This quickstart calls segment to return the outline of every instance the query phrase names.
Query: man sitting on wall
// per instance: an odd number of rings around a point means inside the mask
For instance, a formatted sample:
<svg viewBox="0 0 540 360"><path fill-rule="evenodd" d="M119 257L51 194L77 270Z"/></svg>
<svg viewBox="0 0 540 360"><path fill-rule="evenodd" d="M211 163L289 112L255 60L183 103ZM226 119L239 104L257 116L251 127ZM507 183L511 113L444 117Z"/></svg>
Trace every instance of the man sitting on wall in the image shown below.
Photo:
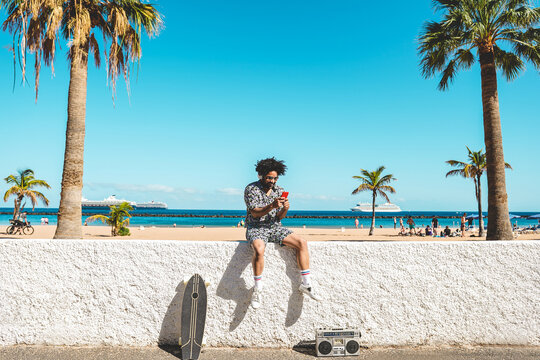
<svg viewBox="0 0 540 360"><path fill-rule="evenodd" d="M246 226L246 238L251 245L254 251L252 263L255 284L251 302L252 307L256 309L260 307L262 300L261 292L263 287L264 251L268 242L289 246L296 249L296 256L302 281L299 291L315 300L321 300L321 297L314 292L309 267L309 253L306 240L281 225L281 221L286 215L289 209L289 200L283 196L283 188L275 184L279 176L285 174L286 168L283 161L279 161L274 158L267 158L257 162L256 167L259 179L245 187L244 199L247 207Z"/></svg>

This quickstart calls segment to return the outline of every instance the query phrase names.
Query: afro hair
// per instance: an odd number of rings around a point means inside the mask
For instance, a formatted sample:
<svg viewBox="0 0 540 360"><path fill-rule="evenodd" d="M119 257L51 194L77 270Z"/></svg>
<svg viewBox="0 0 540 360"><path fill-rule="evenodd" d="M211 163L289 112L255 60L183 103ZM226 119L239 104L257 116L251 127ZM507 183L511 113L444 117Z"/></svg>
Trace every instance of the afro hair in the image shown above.
<svg viewBox="0 0 540 360"><path fill-rule="evenodd" d="M256 170L259 176L264 176L270 172L275 171L280 176L285 174L287 168L283 160L276 160L274 157L260 160L256 163Z"/></svg>

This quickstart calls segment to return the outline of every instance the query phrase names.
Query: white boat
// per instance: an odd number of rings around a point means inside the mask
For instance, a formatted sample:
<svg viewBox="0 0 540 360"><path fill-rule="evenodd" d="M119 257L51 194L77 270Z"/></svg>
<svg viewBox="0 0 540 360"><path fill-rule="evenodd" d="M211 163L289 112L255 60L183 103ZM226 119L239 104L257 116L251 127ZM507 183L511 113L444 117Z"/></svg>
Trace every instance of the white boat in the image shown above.
<svg viewBox="0 0 540 360"><path fill-rule="evenodd" d="M106 208L110 206L115 206L119 205L124 202L128 203L132 206L136 206L136 203L134 202L123 199L117 199L115 195L112 195L107 198L103 200L99 201L95 201L86 199L83 196L81 203L83 208Z"/></svg>
<svg viewBox="0 0 540 360"><path fill-rule="evenodd" d="M151 209L167 209L168 207L168 205L166 203L152 200L153 201L142 203L136 203L136 207L138 208Z"/></svg>
<svg viewBox="0 0 540 360"><path fill-rule="evenodd" d="M402 211L400 207L394 204L388 202L383 204L377 205L375 205L375 212L400 212ZM368 203L359 203L354 207L350 209L353 211L367 212L371 212L373 211L372 204Z"/></svg>
<svg viewBox="0 0 540 360"><path fill-rule="evenodd" d="M114 205L115 206L119 205L124 202L129 203L132 207L136 208L145 209L166 209L168 208L167 204L163 202L153 201L141 203L130 201L123 199L117 199L115 195L112 195L107 198L103 200L99 201L88 200L83 197L81 203L83 208L107 208Z"/></svg>

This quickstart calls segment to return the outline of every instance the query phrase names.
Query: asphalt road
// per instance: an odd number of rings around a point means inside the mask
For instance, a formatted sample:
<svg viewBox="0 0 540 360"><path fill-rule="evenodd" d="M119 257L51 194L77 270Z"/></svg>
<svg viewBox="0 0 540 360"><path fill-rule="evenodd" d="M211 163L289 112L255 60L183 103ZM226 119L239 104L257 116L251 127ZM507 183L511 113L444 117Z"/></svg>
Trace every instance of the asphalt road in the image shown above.
<svg viewBox="0 0 540 360"><path fill-rule="evenodd" d="M132 360L172 360L182 358L177 347L75 347L53 346L9 346L0 348L0 360L7 360L104 360L108 359L115 360L127 359ZM467 359L482 360L522 360L535 360L540 359L540 347L489 347L458 348L382 348L362 349L359 356L344 359L393 360L425 360L429 359L446 360L463 360ZM315 359L314 349L304 348L295 350L287 349L253 349L209 348L203 350L199 360L248 360L290 359L294 360L309 359Z"/></svg>

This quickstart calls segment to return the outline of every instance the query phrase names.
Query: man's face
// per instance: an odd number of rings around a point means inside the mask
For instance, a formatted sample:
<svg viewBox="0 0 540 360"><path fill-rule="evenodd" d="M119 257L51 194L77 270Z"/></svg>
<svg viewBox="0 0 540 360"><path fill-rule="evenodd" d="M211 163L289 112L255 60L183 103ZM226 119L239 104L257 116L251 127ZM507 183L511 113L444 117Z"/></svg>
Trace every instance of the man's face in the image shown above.
<svg viewBox="0 0 540 360"><path fill-rule="evenodd" d="M278 175L276 171L272 171L263 176L261 180L265 189L272 189L276 183L278 179Z"/></svg>

